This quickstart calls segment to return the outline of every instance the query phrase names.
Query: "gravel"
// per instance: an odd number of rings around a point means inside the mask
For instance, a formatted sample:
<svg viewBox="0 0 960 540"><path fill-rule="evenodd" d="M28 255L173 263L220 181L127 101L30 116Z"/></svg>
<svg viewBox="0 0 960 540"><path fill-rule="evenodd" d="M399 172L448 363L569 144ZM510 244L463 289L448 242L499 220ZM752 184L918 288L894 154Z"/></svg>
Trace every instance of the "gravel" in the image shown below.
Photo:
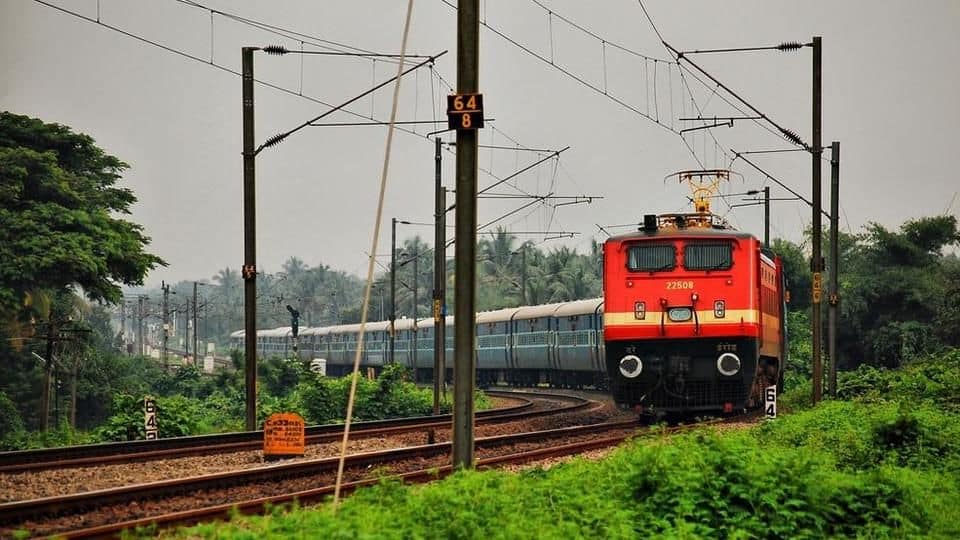
<svg viewBox="0 0 960 540"><path fill-rule="evenodd" d="M257 450L121 464L0 474L0 502L6 502L69 494L149 482L259 467L264 465L262 452ZM627 419L631 415L618 411L610 402L602 402L590 409L510 422L477 426L476 437L482 437L548 429ZM428 434L423 431L373 438L351 439L348 444L348 453L366 452L428 443ZM314 459L339 455L342 443L338 441L307 446L305 456L294 460ZM435 442L450 441L450 429L435 430ZM513 400L494 398L494 405L514 404ZM552 401L555 406L566 402Z"/></svg>

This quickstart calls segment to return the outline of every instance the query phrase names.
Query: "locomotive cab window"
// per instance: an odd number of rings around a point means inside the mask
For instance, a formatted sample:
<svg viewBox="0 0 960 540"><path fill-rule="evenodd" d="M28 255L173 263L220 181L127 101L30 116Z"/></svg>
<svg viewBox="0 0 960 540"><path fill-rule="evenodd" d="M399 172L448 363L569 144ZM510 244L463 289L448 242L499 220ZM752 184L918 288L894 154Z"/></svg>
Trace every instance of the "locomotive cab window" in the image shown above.
<svg viewBox="0 0 960 540"><path fill-rule="evenodd" d="M727 270L731 268L733 263L732 250L732 245L728 243L689 243L684 246L684 269L689 270Z"/></svg>
<svg viewBox="0 0 960 540"><path fill-rule="evenodd" d="M670 244L642 244L628 247L627 267L629 271L636 272L651 272L671 270L675 267L675 263L676 251L674 246Z"/></svg>

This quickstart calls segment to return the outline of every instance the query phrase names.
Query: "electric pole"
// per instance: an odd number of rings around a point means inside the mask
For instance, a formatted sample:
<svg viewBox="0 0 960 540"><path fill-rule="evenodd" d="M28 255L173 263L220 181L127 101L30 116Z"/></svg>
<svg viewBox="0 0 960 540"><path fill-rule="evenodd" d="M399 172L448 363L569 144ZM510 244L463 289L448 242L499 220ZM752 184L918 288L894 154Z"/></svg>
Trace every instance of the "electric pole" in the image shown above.
<svg viewBox="0 0 960 540"><path fill-rule="evenodd" d="M162 290L163 294L162 299L162 319L161 356L165 371L169 371L168 359L167 355L169 328L170 330L169 317L169 285L162 282Z"/></svg>
<svg viewBox="0 0 960 540"><path fill-rule="evenodd" d="M246 431L256 430L256 288L256 232L254 120L254 71L253 54L256 48L252 47L242 47L242 113L243 135L243 196L244 242L244 262L242 273L245 285L245 359Z"/></svg>
<svg viewBox="0 0 960 540"><path fill-rule="evenodd" d="M200 367L199 361L200 361L198 333L198 282L194 281L193 284L193 316L192 320L193 324L193 338L194 360L194 365Z"/></svg>
<svg viewBox="0 0 960 540"><path fill-rule="evenodd" d="M474 459L474 396L476 361L474 353L475 332L476 258L476 218L478 133L471 122L457 129L456 152L456 164L455 295L455 339L453 428L452 433L452 462L455 467L472 468ZM457 14L458 31L457 64L457 95L479 94L479 0L459 0Z"/></svg>
<svg viewBox="0 0 960 540"><path fill-rule="evenodd" d="M120 342L121 354L126 354L126 340L125 336L126 324L126 299L122 298L120 306Z"/></svg>
<svg viewBox="0 0 960 540"><path fill-rule="evenodd" d="M770 187L767 186L763 188L764 193L764 247L769 249L770 245L769 241L770 235Z"/></svg>
<svg viewBox="0 0 960 540"><path fill-rule="evenodd" d="M442 173L441 140L438 136L435 141L435 209L434 274L433 307L434 329L434 391L433 414L437 416L440 412L440 398L443 391L445 379L445 258L446 234L445 228L446 218L446 190L442 185Z"/></svg>
<svg viewBox="0 0 960 540"><path fill-rule="evenodd" d="M413 324L412 328L413 342L412 358L413 378L414 383L418 382L417 371L417 358L418 340L417 317L417 312L418 296L417 292L418 286L418 261L419 253L415 250L413 254Z"/></svg>
<svg viewBox="0 0 960 540"><path fill-rule="evenodd" d="M823 370L822 361L822 332L821 309L823 260L821 253L822 224L821 219L822 198L821 167L822 148L821 143L821 117L822 81L821 77L822 51L821 36L814 36L813 40L812 107L812 204L812 250L811 259L812 283L812 314L811 318L812 334L813 377L812 386L812 400L815 405L822 399Z"/></svg>
<svg viewBox="0 0 960 540"><path fill-rule="evenodd" d="M525 244L521 248L521 261L522 265L521 270L521 283L522 305L527 305L526 284L527 286L527 270L526 257L527 249Z"/></svg>
<svg viewBox="0 0 960 540"><path fill-rule="evenodd" d="M185 356L184 361L184 365L186 365L186 359L190 357L191 341L191 312L190 307L191 303L189 298L185 298L184 330L184 350Z"/></svg>
<svg viewBox="0 0 960 540"><path fill-rule="evenodd" d="M390 275L391 273L391 290L390 297L391 301L390 322L389 345L389 363L395 362L395 330L396 308L396 234L397 218L393 217L392 222Z"/></svg>
<svg viewBox="0 0 960 540"><path fill-rule="evenodd" d="M138 301L137 308L136 344L137 348L137 355L142 356L144 353L143 328L144 308L144 295L138 295L137 300Z"/></svg>
<svg viewBox="0 0 960 540"><path fill-rule="evenodd" d="M45 434L49 428L50 387L51 383L51 374L53 367L53 361L54 343L57 333L56 324L54 320L54 315L51 309L47 327L46 346L44 362L44 370L43 385L41 393L41 429Z"/></svg>
<svg viewBox="0 0 960 540"><path fill-rule="evenodd" d="M836 399L837 393L837 335L839 292L838 276L839 256L839 235L838 231L839 211L839 177L840 155L840 142L834 141L831 145L831 202L830 225L830 290L828 308L828 352L830 360L830 371L829 375L830 395Z"/></svg>

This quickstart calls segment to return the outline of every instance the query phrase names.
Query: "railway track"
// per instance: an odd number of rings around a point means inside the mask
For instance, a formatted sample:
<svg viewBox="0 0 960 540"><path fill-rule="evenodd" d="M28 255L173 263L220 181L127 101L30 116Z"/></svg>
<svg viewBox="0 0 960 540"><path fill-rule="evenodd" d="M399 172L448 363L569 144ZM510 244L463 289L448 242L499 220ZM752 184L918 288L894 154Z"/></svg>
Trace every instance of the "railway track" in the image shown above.
<svg viewBox="0 0 960 540"><path fill-rule="evenodd" d="M42 534L56 533L72 538L111 537L126 529L156 523L163 528L226 516L235 507L243 513L258 513L268 507L297 500L302 504L318 502L331 493L337 458L323 458L304 462L288 463L248 470L199 476L63 496L0 504L0 535L11 527L23 526ZM479 469L573 454L614 445L637 433L636 421L602 423L481 438L476 439ZM377 481L386 473L405 482L424 482L443 477L453 472L449 464L450 442L445 442L349 455L346 462L346 491ZM652 435L683 431L703 424L647 432ZM163 504L151 506L150 501L164 500ZM380 473L370 474L375 465ZM243 486L256 486L253 491Z"/></svg>
<svg viewBox="0 0 960 540"><path fill-rule="evenodd" d="M0 453L0 474L135 462L191 456L254 450L262 447L263 431L251 431L220 434L95 444ZM513 399L520 401L518 405L476 412L476 425L505 422L582 409L590 405L590 400L568 395L514 391L489 391L488 395ZM351 438L367 438L416 431L449 427L451 414L433 416L415 417L354 423L351 428ZM341 424L307 426L305 436L307 444L318 444L342 438L343 428ZM558 408L536 408L536 399L565 400L568 404Z"/></svg>

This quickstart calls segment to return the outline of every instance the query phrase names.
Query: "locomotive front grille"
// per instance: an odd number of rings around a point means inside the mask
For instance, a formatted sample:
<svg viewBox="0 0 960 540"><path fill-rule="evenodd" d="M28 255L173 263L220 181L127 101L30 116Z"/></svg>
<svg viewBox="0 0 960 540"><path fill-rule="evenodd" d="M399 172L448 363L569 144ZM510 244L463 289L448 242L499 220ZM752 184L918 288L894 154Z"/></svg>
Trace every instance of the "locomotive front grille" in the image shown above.
<svg viewBox="0 0 960 540"><path fill-rule="evenodd" d="M614 389L615 398L618 403L634 403L656 410L721 409L725 403L732 403L736 407L742 407L747 398L747 388L742 379L738 377L726 380L695 380L687 381L681 386L674 385L670 386L652 384L648 380L641 384L623 383Z"/></svg>

